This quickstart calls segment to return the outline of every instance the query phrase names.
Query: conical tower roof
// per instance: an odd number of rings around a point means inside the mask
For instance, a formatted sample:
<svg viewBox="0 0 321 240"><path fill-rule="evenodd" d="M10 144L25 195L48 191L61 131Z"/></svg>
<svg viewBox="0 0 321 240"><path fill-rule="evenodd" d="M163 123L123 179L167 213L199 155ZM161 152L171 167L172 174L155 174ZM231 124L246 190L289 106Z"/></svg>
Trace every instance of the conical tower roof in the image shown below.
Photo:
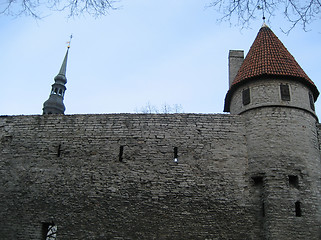
<svg viewBox="0 0 321 240"><path fill-rule="evenodd" d="M261 28L235 78L226 96L224 111L228 112L231 98L234 91L241 85L249 81L258 80L262 79L263 80L269 77L296 80L306 84L311 90L315 100L318 98L319 92L314 84L279 39L265 23Z"/></svg>

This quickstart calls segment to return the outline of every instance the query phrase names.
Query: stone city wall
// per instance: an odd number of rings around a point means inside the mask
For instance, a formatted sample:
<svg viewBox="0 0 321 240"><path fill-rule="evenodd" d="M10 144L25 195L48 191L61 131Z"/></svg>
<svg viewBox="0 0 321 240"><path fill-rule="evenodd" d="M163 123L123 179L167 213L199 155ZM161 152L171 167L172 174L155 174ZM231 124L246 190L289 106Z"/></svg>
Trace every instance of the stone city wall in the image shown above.
<svg viewBox="0 0 321 240"><path fill-rule="evenodd" d="M247 152L245 140L244 124L242 117L226 115L174 114L155 115L150 114L113 114L105 115L5 116L0 117L1 157L1 166L0 235L2 239L41 239L42 224L54 222L58 229L57 234L58 239L233 239L237 235L241 239L255 239L256 231L251 238L247 237L252 228L248 198L248 187L250 179L246 175L246 162Z"/></svg>

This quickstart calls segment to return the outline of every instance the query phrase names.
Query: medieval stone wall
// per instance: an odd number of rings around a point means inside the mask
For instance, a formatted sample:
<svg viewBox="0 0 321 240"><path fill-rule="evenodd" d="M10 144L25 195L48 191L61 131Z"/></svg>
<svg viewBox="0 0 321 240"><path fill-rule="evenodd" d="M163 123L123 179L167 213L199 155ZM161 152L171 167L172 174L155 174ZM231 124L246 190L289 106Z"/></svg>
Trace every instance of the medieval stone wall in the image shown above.
<svg viewBox="0 0 321 240"><path fill-rule="evenodd" d="M256 239L257 230L252 230L251 204L248 200L250 180L246 174L247 168L247 153L243 117L226 115L196 115L192 114L154 115L119 114L115 115L23 116L0 117L1 141L1 166L0 235L2 239L41 239L41 225L46 222L54 222L58 228L57 238L62 239L231 239L237 235L241 239L245 239L252 232L251 239ZM174 151L177 152L178 163L174 161Z"/></svg>
<svg viewBox="0 0 321 240"><path fill-rule="evenodd" d="M319 239L320 212L312 213L319 210L320 196L319 166L317 160L319 154L316 127L311 114L304 112L297 118L297 110L285 112L281 111L272 116L263 111L262 114L238 116L223 114L208 115L200 114L139 114L4 116L0 116L0 239L41 239L43 223L54 223L58 229L56 239L254 239L296 239L301 239L307 232L310 239ZM284 154L284 161L271 169L266 164L261 170L259 164L267 160L268 153L264 147L273 142L280 144L281 129L288 127L286 122L293 123L287 133L302 125L298 131L304 143L292 157L306 147L316 157L310 163L306 153L298 161ZM289 186L288 175L295 174L298 169L300 190ZM298 199L302 202L302 216L296 218L292 199ZM274 148L272 156L283 156L280 148ZM265 143L265 132L273 139ZM279 120L259 121L271 117ZM273 227L274 220L280 224ZM287 142L286 149L292 145ZM288 159L290 164L284 166Z"/></svg>

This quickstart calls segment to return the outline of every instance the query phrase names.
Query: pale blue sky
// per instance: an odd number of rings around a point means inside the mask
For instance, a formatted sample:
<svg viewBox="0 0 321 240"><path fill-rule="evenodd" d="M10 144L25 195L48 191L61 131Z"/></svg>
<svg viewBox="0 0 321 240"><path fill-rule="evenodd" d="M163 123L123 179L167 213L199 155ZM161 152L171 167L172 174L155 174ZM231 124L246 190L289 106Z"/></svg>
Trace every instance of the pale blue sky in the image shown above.
<svg viewBox="0 0 321 240"><path fill-rule="evenodd" d="M222 113L225 95L228 89L228 71L227 58L229 49L244 49L246 54L253 42L262 24L261 18L253 22L250 29L240 30L240 26L232 26L228 23L216 23L217 13L212 9L204 9L208 1L188 0L168 0L158 1L136 0L122 0L122 8L98 19L88 17L66 18L67 13L51 12L44 12L45 18L38 20L28 17L14 18L0 15L1 36L0 41L1 90L0 99L0 115L42 114L42 104L48 98L54 79L60 68L65 52L69 35L73 34L67 69L67 89L65 97L66 114L91 113L132 113L149 102L153 105L159 106L163 104L181 104L185 113ZM286 25L282 18L277 18L268 24L320 90L321 88L320 69L321 37L319 23L310 26L311 31L305 33L299 26L288 35L281 32L280 27ZM321 114L321 100L316 105L316 112Z"/></svg>

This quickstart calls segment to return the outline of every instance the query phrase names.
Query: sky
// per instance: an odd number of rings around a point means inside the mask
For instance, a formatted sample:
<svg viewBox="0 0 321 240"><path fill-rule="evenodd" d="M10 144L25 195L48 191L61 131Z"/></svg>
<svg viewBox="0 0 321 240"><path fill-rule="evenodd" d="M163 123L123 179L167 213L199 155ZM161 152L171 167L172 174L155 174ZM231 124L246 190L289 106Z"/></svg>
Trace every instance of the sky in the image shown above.
<svg viewBox="0 0 321 240"><path fill-rule="evenodd" d="M122 0L118 10L110 11L108 15L98 18L87 16L68 18L67 13L44 10L44 18L37 20L29 16L16 17L0 15L0 27L1 31L0 46L1 89L0 100L0 115L19 115L42 114L43 103L48 99L51 87L63 61L70 35L73 34L67 68L67 88L64 101L66 108L65 114L138 113L147 103L160 109L164 105L181 105L184 113L223 113L225 95L228 89L228 52L232 49L244 50L246 55L262 24L262 18L252 22L249 28L243 29L238 25L217 21L220 15L212 8L206 8L207 0L166 0L158 1L136 0ZM287 24L280 15L267 24L283 43L315 84L321 89L320 69L321 37L320 23L316 22L310 25L306 33L299 25L287 35L280 30ZM316 104L316 112L321 114L321 99Z"/></svg>

